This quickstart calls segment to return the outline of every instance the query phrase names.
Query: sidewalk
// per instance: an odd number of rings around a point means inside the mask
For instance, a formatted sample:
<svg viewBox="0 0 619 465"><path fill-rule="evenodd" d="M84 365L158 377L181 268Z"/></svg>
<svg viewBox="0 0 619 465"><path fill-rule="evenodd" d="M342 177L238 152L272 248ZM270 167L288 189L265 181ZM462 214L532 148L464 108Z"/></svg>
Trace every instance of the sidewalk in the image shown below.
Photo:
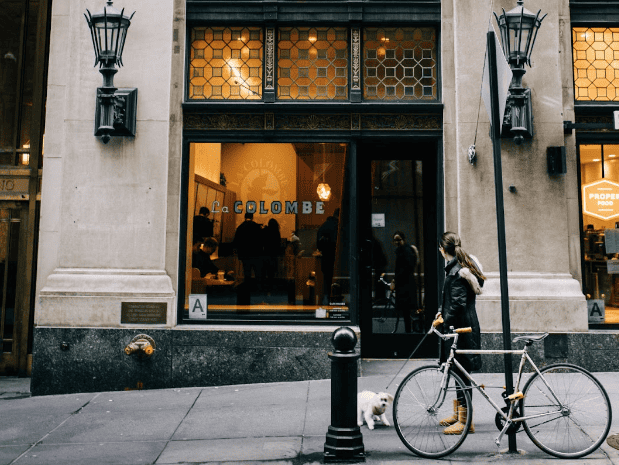
<svg viewBox="0 0 619 465"><path fill-rule="evenodd" d="M28 397L29 379L0 378L0 465L58 465L111 464L115 465L160 464L254 463L293 464L322 463L325 438L330 421L330 380L305 381L299 382L143 391L114 392ZM523 433L516 436L519 455L500 453L507 449L507 438L503 440L500 450L493 444L498 432L494 424L494 410L477 394L474 398L476 433L468 436L462 447L446 459L432 461L415 456L401 443L393 427L379 426L371 432L365 425L361 428L368 464L397 464L417 461L432 464L488 463L547 464L619 464L619 451L605 443L596 452L585 458L576 460L560 460L543 453ZM401 366L402 361L362 361L362 375L358 381L359 390L382 391ZM619 434L619 373L596 373L609 395L615 410L610 434ZM410 361L387 391L394 394L398 383L407 372L428 361ZM479 374L479 379L488 384L503 384L503 374Z"/></svg>

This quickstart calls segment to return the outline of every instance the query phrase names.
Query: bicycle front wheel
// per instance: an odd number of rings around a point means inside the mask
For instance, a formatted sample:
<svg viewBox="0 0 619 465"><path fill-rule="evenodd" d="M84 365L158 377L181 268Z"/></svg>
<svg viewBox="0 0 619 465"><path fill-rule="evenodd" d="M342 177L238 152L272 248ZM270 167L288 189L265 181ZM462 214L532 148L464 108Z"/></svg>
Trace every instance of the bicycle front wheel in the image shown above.
<svg viewBox="0 0 619 465"><path fill-rule="evenodd" d="M560 458L577 458L585 456L596 450L606 438L611 425L612 413L609 398L604 388L594 376L583 368L569 364L554 364L540 370L542 376L536 373L528 381L523 389L522 412L523 417L538 416L524 421L524 429L531 440L543 451Z"/></svg>
<svg viewBox="0 0 619 465"><path fill-rule="evenodd" d="M466 390L461 378L450 370L446 386L442 387L443 373L438 366L425 366L412 371L401 383L394 398L393 409L394 426L398 435L406 447L417 455L427 458L436 458L445 456L455 451L464 441L468 433L472 417L472 405L469 394ZM463 392L466 405L461 405L467 409L468 414L464 429L460 435L446 435L442 432L447 427L440 421L453 416L458 392Z"/></svg>

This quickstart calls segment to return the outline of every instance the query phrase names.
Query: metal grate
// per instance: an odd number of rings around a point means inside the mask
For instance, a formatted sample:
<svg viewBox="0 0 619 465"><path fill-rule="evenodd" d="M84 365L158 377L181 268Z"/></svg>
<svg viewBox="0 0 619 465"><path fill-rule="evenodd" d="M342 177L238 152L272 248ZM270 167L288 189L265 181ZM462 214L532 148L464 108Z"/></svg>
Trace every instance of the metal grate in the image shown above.
<svg viewBox="0 0 619 465"><path fill-rule="evenodd" d="M194 27L191 32L191 39L188 94L189 99L214 99L245 100L262 99L263 59L263 33L262 28L254 27Z"/></svg>
<svg viewBox="0 0 619 465"><path fill-rule="evenodd" d="M575 100L588 101L619 101L619 28L603 28L574 27L572 30L574 70Z"/></svg>
<svg viewBox="0 0 619 465"><path fill-rule="evenodd" d="M370 100L437 100L437 52L436 29L431 27L420 28L365 28L363 32L364 40L364 98Z"/></svg>

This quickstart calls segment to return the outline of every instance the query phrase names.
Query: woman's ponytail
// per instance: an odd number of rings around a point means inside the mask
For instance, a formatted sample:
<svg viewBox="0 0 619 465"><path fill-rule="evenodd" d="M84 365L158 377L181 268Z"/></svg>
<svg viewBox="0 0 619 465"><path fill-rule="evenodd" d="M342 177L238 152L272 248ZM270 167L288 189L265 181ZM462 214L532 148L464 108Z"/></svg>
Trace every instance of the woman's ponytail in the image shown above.
<svg viewBox="0 0 619 465"><path fill-rule="evenodd" d="M463 267L469 268L474 275L480 280L485 280L486 278L477 263L461 247L461 241L458 235L452 232L445 232L442 236L440 242L441 247L450 255L456 257L460 265Z"/></svg>

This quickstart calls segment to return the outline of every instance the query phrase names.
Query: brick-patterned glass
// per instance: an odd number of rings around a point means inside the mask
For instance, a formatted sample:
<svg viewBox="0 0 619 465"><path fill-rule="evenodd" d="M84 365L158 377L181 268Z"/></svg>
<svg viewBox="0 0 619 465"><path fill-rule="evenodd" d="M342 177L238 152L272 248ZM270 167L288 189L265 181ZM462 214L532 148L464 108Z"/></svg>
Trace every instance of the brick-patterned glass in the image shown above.
<svg viewBox="0 0 619 465"><path fill-rule="evenodd" d="M285 27L278 30L278 78L277 95L278 99L303 100L344 100L348 98L348 28L310 27Z"/></svg>
<svg viewBox="0 0 619 465"><path fill-rule="evenodd" d="M190 99L218 99L239 100L262 99L263 63L263 35L262 28L254 27L194 27L191 32L191 42L188 91Z"/></svg>
<svg viewBox="0 0 619 465"><path fill-rule="evenodd" d="M363 56L364 100L437 100L437 36L436 29L432 27L403 28L363 28Z"/></svg>
<svg viewBox="0 0 619 465"><path fill-rule="evenodd" d="M573 27L573 44L574 76L575 92L575 99L583 101L619 101L619 28Z"/></svg>

